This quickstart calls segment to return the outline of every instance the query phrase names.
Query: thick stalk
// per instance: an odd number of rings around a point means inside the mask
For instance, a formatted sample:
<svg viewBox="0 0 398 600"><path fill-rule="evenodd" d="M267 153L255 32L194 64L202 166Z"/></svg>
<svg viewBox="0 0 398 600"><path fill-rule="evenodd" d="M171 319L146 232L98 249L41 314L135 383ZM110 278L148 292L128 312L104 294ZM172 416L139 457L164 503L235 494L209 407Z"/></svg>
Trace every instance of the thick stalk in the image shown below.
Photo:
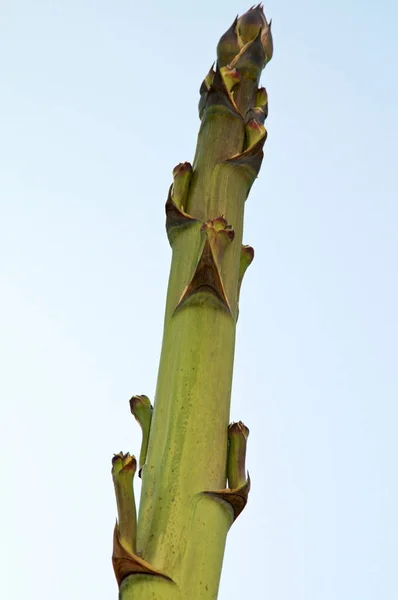
<svg viewBox="0 0 398 600"><path fill-rule="evenodd" d="M145 437L146 456L140 458L142 487L135 553L127 554L118 546L120 557L117 569L121 600L145 600L151 597L165 600L217 598L227 531L246 503L249 486L243 470L247 433L238 453L234 436L228 433L239 290L244 272L253 257L253 249L242 245L244 207L247 196L261 166L262 150L266 135L256 104L259 76L267 60L261 41L265 18L260 4L237 20L221 39L218 48L218 63L202 84L200 110L202 120L193 167L186 163L177 166L174 172L175 177L166 206L168 236L172 247L172 260L167 296L162 347L154 408L150 422L149 442ZM226 489L227 472L240 474L230 477L230 489ZM239 435L248 428L239 423ZM235 55L234 65L227 66Z"/></svg>

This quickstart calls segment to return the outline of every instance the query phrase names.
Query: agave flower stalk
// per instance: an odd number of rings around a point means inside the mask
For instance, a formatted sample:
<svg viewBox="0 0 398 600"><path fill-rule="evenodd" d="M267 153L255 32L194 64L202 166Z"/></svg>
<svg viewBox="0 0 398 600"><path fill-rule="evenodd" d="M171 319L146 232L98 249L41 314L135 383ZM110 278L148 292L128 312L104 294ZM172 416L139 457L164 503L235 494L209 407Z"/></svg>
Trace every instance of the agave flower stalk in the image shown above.
<svg viewBox="0 0 398 600"><path fill-rule="evenodd" d="M119 515L115 529L113 562L120 589L120 599L194 600L217 597L226 538L229 529L246 504L250 483L245 471L245 458L248 429L240 422L228 426L239 294L244 274L254 255L253 247L242 245L244 206L252 185L260 170L267 133L263 124L269 111L266 89L259 87L260 74L273 54L271 26L265 18L262 5L257 5L235 20L217 44L217 63L211 67L200 88L199 114L201 122L193 165L185 161L175 167L166 205L166 230L173 251L165 314L164 331L154 409L146 396L134 396L130 402L131 411L142 426L143 438L139 464L142 486L138 523L135 530L135 505L131 499L132 517L126 519L125 503L118 500ZM132 462L120 453L115 460L118 466Z"/></svg>

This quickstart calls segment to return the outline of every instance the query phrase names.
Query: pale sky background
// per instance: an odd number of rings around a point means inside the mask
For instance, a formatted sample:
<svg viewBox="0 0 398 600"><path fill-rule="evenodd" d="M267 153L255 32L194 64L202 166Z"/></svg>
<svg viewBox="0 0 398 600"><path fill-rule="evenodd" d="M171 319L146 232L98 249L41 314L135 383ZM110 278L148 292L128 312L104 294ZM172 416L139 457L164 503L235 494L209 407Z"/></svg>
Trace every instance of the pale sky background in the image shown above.
<svg viewBox="0 0 398 600"><path fill-rule="evenodd" d="M174 165L193 158L199 122L197 114L198 88L213 61L218 38L249 5L240 0L211 2L70 0L0 0L0 241L1 437L0 598L21 600L29 589L29 598L44 600L116 600L117 590L110 559L116 510L110 473L111 454L121 450L139 453L140 432L129 413L128 398L138 392L154 398L170 253L164 229L164 204ZM229 534L219 600L257 599L272 600L394 600L398 599L397 368L397 283L398 5L395 0L375 2L352 0L281 2L266 2L266 14L274 20L275 56L261 78L269 93L268 137L262 171L247 203L244 241L253 245L257 254L244 282L238 331L231 420L243 420L250 428L248 463L252 481L250 503Z"/></svg>

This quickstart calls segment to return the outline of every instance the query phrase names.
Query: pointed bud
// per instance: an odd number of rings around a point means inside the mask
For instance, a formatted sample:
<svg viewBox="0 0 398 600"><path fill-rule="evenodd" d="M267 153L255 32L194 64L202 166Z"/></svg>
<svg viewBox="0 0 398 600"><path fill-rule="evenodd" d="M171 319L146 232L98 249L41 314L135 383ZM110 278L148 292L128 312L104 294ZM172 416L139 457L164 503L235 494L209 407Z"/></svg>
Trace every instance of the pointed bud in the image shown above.
<svg viewBox="0 0 398 600"><path fill-rule="evenodd" d="M257 36L246 44L230 64L231 68L236 68L241 72L242 76L247 77L255 81L259 79L260 75L265 63L265 52L261 42L261 32L259 31Z"/></svg>
<svg viewBox="0 0 398 600"><path fill-rule="evenodd" d="M271 29L272 21L271 19L269 23L262 29L261 39L264 50L265 50L266 58L265 65L272 59L273 53L273 41Z"/></svg>
<svg viewBox="0 0 398 600"><path fill-rule="evenodd" d="M219 68L228 65L239 52L241 46L239 44L237 33L236 34L237 16L229 29L223 34L218 43L217 48L217 60Z"/></svg>
<svg viewBox="0 0 398 600"><path fill-rule="evenodd" d="M214 78L215 72L214 67L214 63L213 63L201 85L199 91L201 95L209 90L212 84Z"/></svg>
<svg viewBox="0 0 398 600"><path fill-rule="evenodd" d="M208 220L201 228L201 231L206 232L210 245L212 253L217 265L218 269L221 269L222 260L223 260L224 253L229 243L233 241L235 234L234 230L230 224L229 226L224 216L220 216L216 218Z"/></svg>
<svg viewBox="0 0 398 600"><path fill-rule="evenodd" d="M257 90L255 100L255 109L260 109L264 115L264 121L268 115L268 95L266 89L263 87ZM261 120L261 113L257 113L257 120L263 123L265 122Z"/></svg>
<svg viewBox="0 0 398 600"><path fill-rule="evenodd" d="M121 452L114 455L112 459L112 475L114 479L127 474L134 476L136 469L136 459L128 453L125 454Z"/></svg>
<svg viewBox="0 0 398 600"><path fill-rule="evenodd" d="M267 25L267 24L262 5L260 4L252 7L237 20L237 33L242 45L243 45L254 39L262 28Z"/></svg>
<svg viewBox="0 0 398 600"><path fill-rule="evenodd" d="M247 439L249 434L249 429L240 421L235 423L231 423L228 428L228 437L229 443L227 469L228 483L230 489L237 489L245 485L247 478L246 470L245 466L246 456Z"/></svg>
<svg viewBox="0 0 398 600"><path fill-rule="evenodd" d="M240 45L243 45L254 39L260 32L261 42L265 52L265 57L263 67L270 61L273 55L273 42L271 30L271 26L272 20L268 23L264 14L263 6L260 4L251 8L238 19L237 26L237 32Z"/></svg>
<svg viewBox="0 0 398 600"><path fill-rule="evenodd" d="M141 427L146 426L150 423L152 415L152 407L151 403L149 399L146 395L136 395L131 398L129 402L131 412Z"/></svg>
<svg viewBox="0 0 398 600"><path fill-rule="evenodd" d="M256 94L256 98L255 105L257 107L263 108L266 105L268 104L268 96L267 91L265 87L261 87L257 90Z"/></svg>

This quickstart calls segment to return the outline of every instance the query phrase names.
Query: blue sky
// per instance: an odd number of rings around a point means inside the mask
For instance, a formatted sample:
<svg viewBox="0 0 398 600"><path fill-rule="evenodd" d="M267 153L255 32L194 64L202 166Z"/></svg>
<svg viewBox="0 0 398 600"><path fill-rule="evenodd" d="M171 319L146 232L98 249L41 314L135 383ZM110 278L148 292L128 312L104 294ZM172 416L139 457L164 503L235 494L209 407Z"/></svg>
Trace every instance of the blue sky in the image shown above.
<svg viewBox="0 0 398 600"><path fill-rule="evenodd" d="M66 2L3 0L0 9L0 216L1 462L0 597L21 600L28 586L31 598L66 600L72 598L116 599L117 590L110 562L112 530L116 513L110 471L111 454L120 450L139 452L140 433L129 413L128 398L135 392L154 397L170 254L164 230L164 204L174 165L193 158L199 122L197 114L198 88L213 61L218 38L247 6L237 1L144 3L73 0ZM229 534L219 599L258 598L277 600L396 600L398 593L396 570L398 548L396 455L398 302L397 267L397 123L398 87L396 82L398 5L394 1L325 3L306 0L300 3L269 1L264 8L273 21L275 55L261 78L269 93L268 137L262 171L247 203L244 241L255 246L256 256L242 288L231 417L250 426L248 465L252 481L250 503Z"/></svg>

